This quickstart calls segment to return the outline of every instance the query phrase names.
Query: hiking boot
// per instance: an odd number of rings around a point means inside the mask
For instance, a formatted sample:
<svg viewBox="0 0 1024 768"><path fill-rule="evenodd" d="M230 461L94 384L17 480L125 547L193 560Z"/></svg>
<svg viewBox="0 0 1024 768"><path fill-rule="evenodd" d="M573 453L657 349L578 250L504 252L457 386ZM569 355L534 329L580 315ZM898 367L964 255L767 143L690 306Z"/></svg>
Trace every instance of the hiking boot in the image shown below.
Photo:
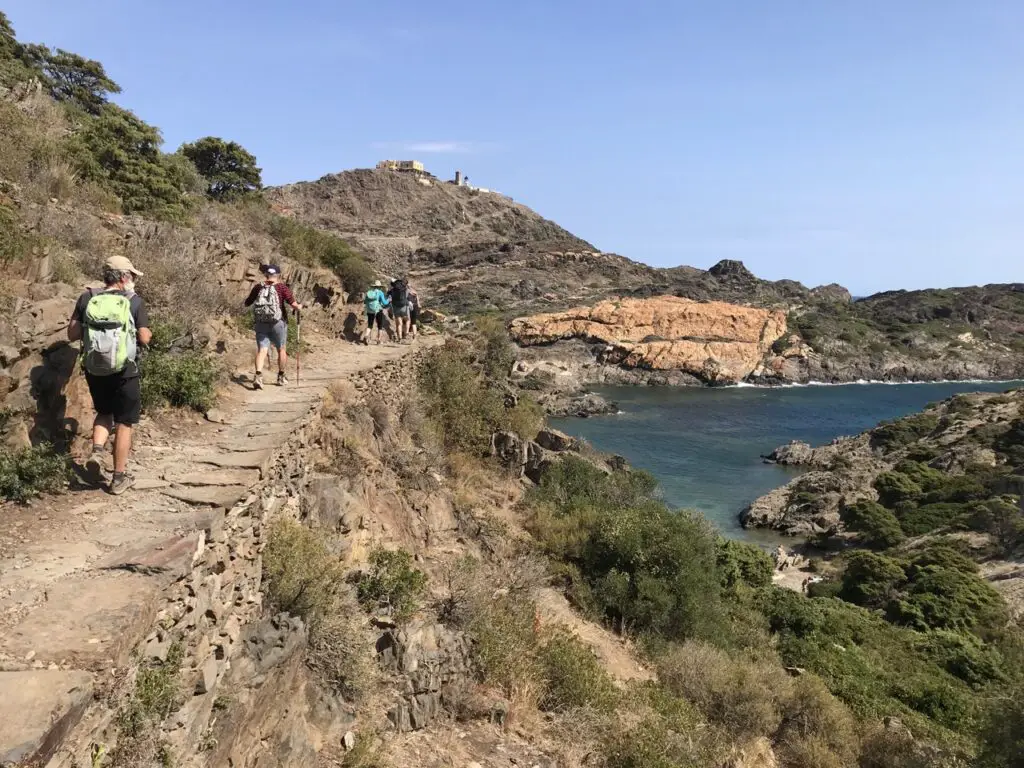
<svg viewBox="0 0 1024 768"><path fill-rule="evenodd" d="M85 464L85 476L88 481L98 486L103 484L106 480L106 474L104 470L103 463L104 452L94 450Z"/></svg>
<svg viewBox="0 0 1024 768"><path fill-rule="evenodd" d="M277 378L277 386L284 386L289 383L286 375L283 371L278 373Z"/></svg>
<svg viewBox="0 0 1024 768"><path fill-rule="evenodd" d="M110 484L109 491L112 495L120 495L127 491L135 484L135 477L127 472L115 472Z"/></svg>
<svg viewBox="0 0 1024 768"><path fill-rule="evenodd" d="M264 385L263 384L263 377L261 372L257 372L254 377L253 382L253 386L254 390L262 390Z"/></svg>

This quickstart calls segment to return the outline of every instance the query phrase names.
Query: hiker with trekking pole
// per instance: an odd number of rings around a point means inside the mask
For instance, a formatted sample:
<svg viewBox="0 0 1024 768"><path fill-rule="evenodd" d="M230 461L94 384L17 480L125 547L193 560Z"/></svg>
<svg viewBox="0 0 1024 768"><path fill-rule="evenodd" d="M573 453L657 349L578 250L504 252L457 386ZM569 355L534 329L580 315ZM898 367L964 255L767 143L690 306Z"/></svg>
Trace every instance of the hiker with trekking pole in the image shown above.
<svg viewBox="0 0 1024 768"><path fill-rule="evenodd" d="M271 345L277 350L278 364L277 384L282 387L288 383L286 372L287 360L287 338L288 328L286 307L291 307L296 313L297 322L302 305L297 302L290 288L281 281L279 266L272 264L261 267L265 277L264 282L254 285L243 305L252 308L257 347L253 388L258 390L263 388L263 367L267 360Z"/></svg>

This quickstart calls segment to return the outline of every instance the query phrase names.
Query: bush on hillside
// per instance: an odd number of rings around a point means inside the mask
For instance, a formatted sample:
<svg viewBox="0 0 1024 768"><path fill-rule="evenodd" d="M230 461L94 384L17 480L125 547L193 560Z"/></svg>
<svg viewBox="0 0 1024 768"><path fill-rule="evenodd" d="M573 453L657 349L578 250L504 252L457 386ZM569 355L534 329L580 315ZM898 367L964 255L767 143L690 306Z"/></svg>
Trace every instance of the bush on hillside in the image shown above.
<svg viewBox="0 0 1024 768"><path fill-rule="evenodd" d="M543 477L540 487L528 498L535 511L530 527L546 550L560 561L573 565L600 614L620 632L656 632L672 638L714 635L722 626L716 533L702 516L684 511L672 512L653 496L655 488L648 475L621 471L606 475L575 456L567 456Z"/></svg>
<svg viewBox="0 0 1024 768"><path fill-rule="evenodd" d="M57 493L64 490L70 477L70 464L67 456L54 451L53 446L45 444L19 450L0 449L0 499L24 503L45 493Z"/></svg>
<svg viewBox="0 0 1024 768"><path fill-rule="evenodd" d="M933 413L927 412L884 423L871 431L871 446L883 453L890 453L931 434L939 424L939 417Z"/></svg>
<svg viewBox="0 0 1024 768"><path fill-rule="evenodd" d="M935 739L947 743L956 743L972 730L976 700L971 687L919 653L920 633L890 624L881 615L836 599L808 599L787 590L771 588L763 593L759 602L778 638L778 649L785 664L802 667L818 674L832 693L841 699L859 718L876 722L885 717L897 717L924 739Z"/></svg>
<svg viewBox="0 0 1024 768"><path fill-rule="evenodd" d="M896 471L882 472L874 481L874 486L879 495L880 502L886 507L893 508L904 502L916 503L923 495L923 488L907 475Z"/></svg>
<svg viewBox="0 0 1024 768"><path fill-rule="evenodd" d="M899 591L906 581L906 574L899 562L889 557L869 552L853 552L848 558L843 576L840 597L848 602L870 608L884 609L899 595Z"/></svg>
<svg viewBox="0 0 1024 768"><path fill-rule="evenodd" d="M1024 759L1024 686L1018 683L1017 687L992 698L985 714L980 741L981 749L977 764L979 768L1018 768Z"/></svg>
<svg viewBox="0 0 1024 768"><path fill-rule="evenodd" d="M351 296L356 296L366 291L375 274L369 264L346 242L337 236L319 230L287 217L275 216L270 221L270 233L277 241L284 256L307 266L323 266L335 272L342 281L345 289Z"/></svg>
<svg viewBox="0 0 1024 768"><path fill-rule="evenodd" d="M505 426L505 409L503 401L497 392L488 387L476 367L476 356L469 346L457 340L448 340L443 347L433 349L425 356L418 373L420 389L426 401L428 415L436 426L448 451L460 451L475 455L483 455L488 451L492 434Z"/></svg>
<svg viewBox="0 0 1024 768"><path fill-rule="evenodd" d="M208 136L182 146L178 151L193 164L207 184L206 195L212 199L223 202L237 199L262 189L261 169L256 165L256 158L236 142Z"/></svg>
<svg viewBox="0 0 1024 768"><path fill-rule="evenodd" d="M868 548L887 549L897 545L904 539L904 534L896 517L891 511L874 502L868 501L860 501L844 507L841 511L841 518L846 528L860 534L860 539Z"/></svg>
<svg viewBox="0 0 1024 768"><path fill-rule="evenodd" d="M733 539L719 538L717 545L717 565L722 587L731 591L736 591L742 586L753 589L771 586L774 570L774 565L769 555L758 546Z"/></svg>
<svg viewBox="0 0 1024 768"><path fill-rule="evenodd" d="M208 356L195 352L170 353L154 351L145 356L142 362L142 407L147 410L166 406L190 409L206 413L216 402L216 386L220 373L217 363Z"/></svg>
<svg viewBox="0 0 1024 768"><path fill-rule="evenodd" d="M371 552L369 559L370 571L359 580L357 592L359 600L367 610L385 610L395 621L402 622L407 621L420 607L426 588L427 580L425 574L412 566L413 558L411 554L403 550L390 550L378 549Z"/></svg>
<svg viewBox="0 0 1024 768"><path fill-rule="evenodd" d="M484 350L482 356L483 370L488 379L493 382L506 382L510 377L512 367L516 359L516 351L504 323L500 318L492 316L483 316L475 319L475 325L484 342Z"/></svg>
<svg viewBox="0 0 1024 768"><path fill-rule="evenodd" d="M1019 505L1010 500L999 498L972 507L971 527L991 534L996 540L1003 552L1008 555L1014 552L1024 541L1024 516Z"/></svg>
<svg viewBox="0 0 1024 768"><path fill-rule="evenodd" d="M920 630L937 629L989 635L1008 620L1006 607L999 593L979 576L940 566L928 566L919 570L908 583L906 591L890 608L890 614L896 621Z"/></svg>
<svg viewBox="0 0 1024 768"><path fill-rule="evenodd" d="M538 655L545 685L539 704L546 711L565 711L582 707L590 707L599 711L611 711L615 706L618 698L616 689L608 673L590 649L575 636L564 630L555 630L539 648Z"/></svg>
<svg viewBox="0 0 1024 768"><path fill-rule="evenodd" d="M215 360L199 351L177 347L178 342L187 336L176 323L155 321L152 325L153 336L148 350L143 353L140 362L143 409L152 409L167 407L189 408L201 412L209 410L216 403L216 385L220 375L220 368Z"/></svg>
<svg viewBox="0 0 1024 768"><path fill-rule="evenodd" d="M357 699L373 690L379 673L369 650L372 646L351 588L345 581L345 571L339 559L329 551L320 534L289 518L279 517L269 527L263 558L264 582L268 603L274 611L281 611L301 617L309 629L310 663L328 684L350 699Z"/></svg>

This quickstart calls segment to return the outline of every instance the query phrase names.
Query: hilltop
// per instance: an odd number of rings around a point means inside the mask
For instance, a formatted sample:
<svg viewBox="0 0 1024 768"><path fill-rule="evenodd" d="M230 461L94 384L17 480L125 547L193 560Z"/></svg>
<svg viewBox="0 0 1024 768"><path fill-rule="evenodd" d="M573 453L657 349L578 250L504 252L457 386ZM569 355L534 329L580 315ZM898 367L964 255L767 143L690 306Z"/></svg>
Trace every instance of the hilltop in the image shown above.
<svg viewBox="0 0 1024 768"><path fill-rule="evenodd" d="M355 170L265 191L277 212L346 239L385 273L407 275L430 306L460 317L488 311L509 319L593 307L606 300L679 298L782 311L787 319L778 337L770 338L755 365L748 366L742 378L760 383L820 381L1010 379L1024 375L1024 284L911 291L889 291L854 301L848 291L837 284L811 288L791 280L761 280L739 261L724 260L706 270L691 267L655 268L597 248L509 197L395 171ZM603 348L614 340L603 335L597 344L583 336L577 339L592 348L581 351L579 344L531 339L527 359L541 358L577 372L576 389L607 380L650 379L649 369L659 369L654 378L663 380L664 360L654 366L648 358L623 355L609 366L597 360ZM688 356L669 379L676 383L720 382L721 376L700 376L699 370L721 368L714 355ZM699 343L732 340L702 337L700 330L675 322L671 336L657 338L658 342ZM623 328L618 341L640 341L635 329Z"/></svg>

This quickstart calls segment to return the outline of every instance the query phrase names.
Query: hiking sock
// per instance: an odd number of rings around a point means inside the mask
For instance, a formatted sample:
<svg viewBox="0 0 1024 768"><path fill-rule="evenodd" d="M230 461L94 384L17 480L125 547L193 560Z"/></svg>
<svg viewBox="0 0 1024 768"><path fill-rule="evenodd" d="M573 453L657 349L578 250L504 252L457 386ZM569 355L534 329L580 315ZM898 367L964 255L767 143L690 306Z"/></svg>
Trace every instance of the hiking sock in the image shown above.
<svg viewBox="0 0 1024 768"><path fill-rule="evenodd" d="M92 454L104 454L106 449L105 445L97 444L92 444Z"/></svg>

